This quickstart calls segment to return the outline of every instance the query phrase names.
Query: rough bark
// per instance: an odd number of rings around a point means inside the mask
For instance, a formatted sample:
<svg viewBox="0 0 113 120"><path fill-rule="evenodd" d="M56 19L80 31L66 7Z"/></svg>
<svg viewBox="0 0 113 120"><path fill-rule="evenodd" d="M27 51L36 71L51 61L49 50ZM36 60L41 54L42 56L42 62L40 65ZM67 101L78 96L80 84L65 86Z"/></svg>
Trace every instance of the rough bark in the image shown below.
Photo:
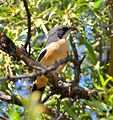
<svg viewBox="0 0 113 120"><path fill-rule="evenodd" d="M110 61L109 62L110 64L108 70L109 75L113 76L113 0L111 0L107 2L110 4L110 20L111 18L110 23L110 28L111 42L110 55ZM113 83L112 84L113 86Z"/></svg>

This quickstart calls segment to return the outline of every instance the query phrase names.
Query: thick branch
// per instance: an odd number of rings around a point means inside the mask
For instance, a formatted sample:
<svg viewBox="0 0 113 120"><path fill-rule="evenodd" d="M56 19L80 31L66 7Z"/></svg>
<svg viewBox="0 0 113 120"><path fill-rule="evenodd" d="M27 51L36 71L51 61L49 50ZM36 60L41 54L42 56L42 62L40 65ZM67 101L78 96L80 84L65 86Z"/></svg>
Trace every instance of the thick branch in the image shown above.
<svg viewBox="0 0 113 120"><path fill-rule="evenodd" d="M85 99L89 99L90 95L89 92L90 91L84 88L76 86L78 87L76 87L66 86L68 87L61 85L57 86L59 87L54 87L53 85L52 90L52 94L60 94L61 96L61 98L70 97L74 99L76 98L77 100L78 98Z"/></svg>
<svg viewBox="0 0 113 120"><path fill-rule="evenodd" d="M9 55L14 57L14 58L23 60L28 66L34 68L32 69L36 69L38 71L45 69L46 69L46 67L42 65L38 62L34 60L34 59L30 57L23 51L15 45L13 41L11 41L11 39L6 36L6 35L2 33L1 35L0 33L0 49L5 52L9 54ZM51 81L54 85L55 86L59 85L58 84L59 79L58 78L54 73L55 72L50 72L46 74L46 77L51 80L53 81Z"/></svg>

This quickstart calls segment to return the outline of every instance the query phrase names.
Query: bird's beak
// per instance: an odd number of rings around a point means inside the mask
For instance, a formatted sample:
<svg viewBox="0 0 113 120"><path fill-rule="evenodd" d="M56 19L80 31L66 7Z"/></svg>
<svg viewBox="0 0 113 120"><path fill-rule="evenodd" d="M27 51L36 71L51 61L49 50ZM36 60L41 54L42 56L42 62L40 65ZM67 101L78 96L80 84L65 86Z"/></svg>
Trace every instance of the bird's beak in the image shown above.
<svg viewBox="0 0 113 120"><path fill-rule="evenodd" d="M68 27L69 29L69 31L78 31L78 29L74 26L72 27Z"/></svg>

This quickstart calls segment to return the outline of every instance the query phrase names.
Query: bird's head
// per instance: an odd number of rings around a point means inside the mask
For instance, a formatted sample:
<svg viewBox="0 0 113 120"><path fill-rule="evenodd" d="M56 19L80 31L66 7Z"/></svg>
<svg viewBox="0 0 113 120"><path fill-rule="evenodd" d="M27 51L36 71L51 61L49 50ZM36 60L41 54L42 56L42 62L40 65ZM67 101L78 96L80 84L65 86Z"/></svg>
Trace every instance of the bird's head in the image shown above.
<svg viewBox="0 0 113 120"><path fill-rule="evenodd" d="M75 27L69 27L65 25L61 25L57 26L53 28L52 27L48 34L47 40L47 44L51 43L49 42L54 42L59 40L62 39L66 39L68 35L71 31L74 31L78 29Z"/></svg>

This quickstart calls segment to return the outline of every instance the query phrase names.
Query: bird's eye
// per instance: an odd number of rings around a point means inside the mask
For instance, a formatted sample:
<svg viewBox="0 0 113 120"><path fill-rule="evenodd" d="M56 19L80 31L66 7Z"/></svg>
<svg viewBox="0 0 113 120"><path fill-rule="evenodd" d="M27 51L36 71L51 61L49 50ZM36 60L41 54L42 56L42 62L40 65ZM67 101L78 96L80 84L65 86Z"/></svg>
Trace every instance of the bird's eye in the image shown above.
<svg viewBox="0 0 113 120"><path fill-rule="evenodd" d="M66 33L68 30L66 27L65 28L59 29L58 32L58 36L61 40L62 38Z"/></svg>

